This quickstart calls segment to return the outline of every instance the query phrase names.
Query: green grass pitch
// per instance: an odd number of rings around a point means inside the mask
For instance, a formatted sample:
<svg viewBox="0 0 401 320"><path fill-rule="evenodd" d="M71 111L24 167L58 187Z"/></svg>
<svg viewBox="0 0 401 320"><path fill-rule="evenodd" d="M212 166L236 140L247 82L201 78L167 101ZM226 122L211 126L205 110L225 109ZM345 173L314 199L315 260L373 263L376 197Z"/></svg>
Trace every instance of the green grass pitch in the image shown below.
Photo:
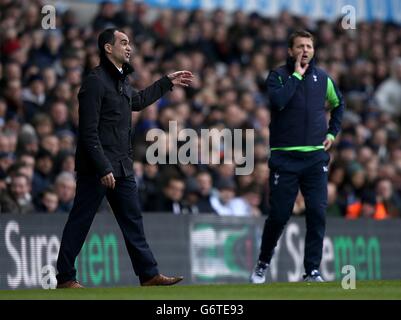
<svg viewBox="0 0 401 320"><path fill-rule="evenodd" d="M0 300L7 300L16 299L20 300L29 299L56 299L60 300L69 299L79 300L84 299L89 300L93 299L120 300L128 299L133 300L282 300L305 299L309 300L322 299L326 300L379 299L390 300L394 299L401 300L401 279L391 281L356 281L356 289L343 289L340 282L312 283L273 283L262 285L240 284L186 285L180 285L168 287L129 287L107 288L68 289L48 290L35 289L13 290L0 290Z"/></svg>

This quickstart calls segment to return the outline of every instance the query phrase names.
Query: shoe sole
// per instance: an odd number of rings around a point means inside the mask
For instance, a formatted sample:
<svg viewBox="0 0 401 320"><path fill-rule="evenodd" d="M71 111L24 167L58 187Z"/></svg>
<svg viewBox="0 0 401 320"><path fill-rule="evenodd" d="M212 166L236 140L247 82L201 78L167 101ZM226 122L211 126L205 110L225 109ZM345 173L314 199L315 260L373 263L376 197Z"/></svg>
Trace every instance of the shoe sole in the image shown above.
<svg viewBox="0 0 401 320"><path fill-rule="evenodd" d="M174 285L178 283L183 280L183 276L182 278L178 278L174 281L169 283L160 284L156 284L150 283L152 284L148 284L144 283L140 285L142 286L169 286Z"/></svg>

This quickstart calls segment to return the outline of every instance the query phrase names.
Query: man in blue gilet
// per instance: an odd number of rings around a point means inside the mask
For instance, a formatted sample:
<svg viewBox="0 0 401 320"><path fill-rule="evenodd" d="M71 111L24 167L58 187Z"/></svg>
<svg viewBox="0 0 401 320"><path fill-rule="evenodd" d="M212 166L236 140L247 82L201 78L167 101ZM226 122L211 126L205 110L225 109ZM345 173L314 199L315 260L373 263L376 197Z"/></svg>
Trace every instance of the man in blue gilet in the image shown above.
<svg viewBox="0 0 401 320"><path fill-rule="evenodd" d="M289 37L288 52L289 56L286 64L270 72L267 81L267 88L271 106L270 141L271 155L269 160L270 174L269 182L270 188L270 213L266 220L262 237L259 259L250 277L251 283L264 283L266 271L271 260L278 240L282 233L285 226L291 215L299 188L304 197L306 208L306 231L304 260L305 274L303 278L307 281L323 281L319 268L322 256L323 241L325 232L325 212L327 205L327 190L329 157L328 151L341 127L341 121L344 108L344 103L340 93L333 81L326 72L315 66L314 55L314 38L308 31L296 31ZM328 102L330 113L330 121L326 116L327 111L326 102Z"/></svg>

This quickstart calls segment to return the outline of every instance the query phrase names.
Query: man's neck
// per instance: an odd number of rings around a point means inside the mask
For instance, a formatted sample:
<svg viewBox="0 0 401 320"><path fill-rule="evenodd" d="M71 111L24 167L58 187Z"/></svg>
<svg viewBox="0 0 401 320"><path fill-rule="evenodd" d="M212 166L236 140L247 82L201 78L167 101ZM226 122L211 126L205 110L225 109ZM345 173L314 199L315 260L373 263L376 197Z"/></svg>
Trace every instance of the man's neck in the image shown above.
<svg viewBox="0 0 401 320"><path fill-rule="evenodd" d="M108 57L109 59L115 67L119 70L123 69L122 68L122 63L118 63L113 59L110 57Z"/></svg>

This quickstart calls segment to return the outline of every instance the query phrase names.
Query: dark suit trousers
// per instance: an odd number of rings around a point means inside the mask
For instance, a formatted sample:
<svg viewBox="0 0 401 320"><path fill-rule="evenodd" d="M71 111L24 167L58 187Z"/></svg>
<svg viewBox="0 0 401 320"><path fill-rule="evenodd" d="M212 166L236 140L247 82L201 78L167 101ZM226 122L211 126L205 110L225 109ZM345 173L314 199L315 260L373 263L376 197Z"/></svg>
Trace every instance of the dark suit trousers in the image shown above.
<svg viewBox="0 0 401 320"><path fill-rule="evenodd" d="M57 264L58 273L57 276L58 283L62 283L69 280L75 280L76 274L76 270L74 266L75 261L83 245L95 215L104 197L106 195L122 232L129 255L136 275L139 276L140 281L145 281L158 274L157 263L146 241L144 231L142 217L138 201L137 188L135 180L133 176L127 177L116 178L115 189L107 188L101 184L100 179L95 176L78 176L77 183L76 194L73 207L70 213L64 229Z"/></svg>
<svg viewBox="0 0 401 320"><path fill-rule="evenodd" d="M262 237L261 249L259 260L270 263L274 250L287 222L292 214L294 203L297 195L299 189L304 197L306 208L305 212L306 222L306 230L304 260L304 265L306 273L319 268L322 256L322 252L325 229L325 213L327 205L327 191L329 154L323 150L312 152L299 152L273 151L269 160L270 174L269 182L270 188L270 213L266 220Z"/></svg>

